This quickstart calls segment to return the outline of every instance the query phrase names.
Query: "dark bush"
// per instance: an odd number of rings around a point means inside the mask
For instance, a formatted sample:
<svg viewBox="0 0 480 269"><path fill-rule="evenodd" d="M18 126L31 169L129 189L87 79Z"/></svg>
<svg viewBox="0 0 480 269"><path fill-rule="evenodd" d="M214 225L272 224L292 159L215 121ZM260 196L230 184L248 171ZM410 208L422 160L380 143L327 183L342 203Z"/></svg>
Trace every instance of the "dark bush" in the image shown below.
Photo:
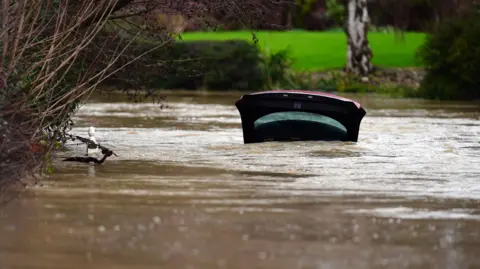
<svg viewBox="0 0 480 269"><path fill-rule="evenodd" d="M262 60L260 51L258 47L251 43L243 41L225 41L223 42L187 43L187 51L189 46L199 46L196 51L204 68L204 72L203 86L212 90L227 90L231 89L240 90L253 90L263 88L265 81L262 71Z"/></svg>
<svg viewBox="0 0 480 269"><path fill-rule="evenodd" d="M421 84L421 93L425 98L440 99L473 99L480 98L480 18L478 13L473 13L460 19L447 21L441 24L437 30L429 36L424 44L419 50L418 55L420 60L424 63L427 72L425 77Z"/></svg>
<svg viewBox="0 0 480 269"><path fill-rule="evenodd" d="M261 64L262 69L263 73L263 77L264 81L263 88L269 89L274 88L278 86L283 87L287 86L291 86L289 79L291 64L288 50L282 50L272 53L264 54Z"/></svg>
<svg viewBox="0 0 480 269"><path fill-rule="evenodd" d="M203 41L187 42L179 41L155 50L127 67L106 81L109 86L136 87L176 89L193 89L206 88L212 90L256 90L264 88L268 80L263 68L265 60L259 48L251 42L236 40L228 41ZM127 52L130 56L120 60L116 65L120 65L124 63L134 55L138 55L152 48L152 44L139 43L132 46Z"/></svg>

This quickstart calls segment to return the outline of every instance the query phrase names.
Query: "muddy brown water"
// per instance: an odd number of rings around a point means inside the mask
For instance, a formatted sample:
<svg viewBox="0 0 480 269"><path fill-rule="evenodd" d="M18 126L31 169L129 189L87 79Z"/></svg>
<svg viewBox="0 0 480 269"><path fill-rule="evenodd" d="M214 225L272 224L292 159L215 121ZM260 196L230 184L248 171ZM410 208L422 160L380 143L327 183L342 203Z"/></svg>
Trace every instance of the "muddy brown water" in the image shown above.
<svg viewBox="0 0 480 269"><path fill-rule="evenodd" d="M372 96L352 96L365 107L368 113L362 123L358 143L328 142L306 142L243 144L239 115L233 104L242 93L207 93L169 92L164 110L152 103L132 104L119 95L107 99L98 95L78 112L74 133L85 136L90 123L97 127L97 140L115 150L120 157L112 157L102 166L56 163L56 173L38 186L31 187L21 197L0 209L0 268L186 268L272 268L480 268L480 105L476 103L437 102L417 100L381 98ZM62 156L82 154L85 149L72 143Z"/></svg>

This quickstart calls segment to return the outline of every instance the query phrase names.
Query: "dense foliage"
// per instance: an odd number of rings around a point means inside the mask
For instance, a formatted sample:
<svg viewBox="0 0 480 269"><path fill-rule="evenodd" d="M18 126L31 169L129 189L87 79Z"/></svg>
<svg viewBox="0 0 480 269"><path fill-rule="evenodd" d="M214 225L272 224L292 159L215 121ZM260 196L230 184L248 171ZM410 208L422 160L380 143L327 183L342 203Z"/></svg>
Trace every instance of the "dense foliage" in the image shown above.
<svg viewBox="0 0 480 269"><path fill-rule="evenodd" d="M226 41L179 41L156 48L154 43L137 43L130 46L116 63L118 68L136 56L152 49L148 57L144 57L132 63L105 80L104 85L125 88L174 89L195 89L206 88L210 90L254 90L265 89L281 80L288 67L287 58L282 51L271 55L263 53L257 45L252 42L241 40L230 40Z"/></svg>
<svg viewBox="0 0 480 269"><path fill-rule="evenodd" d="M256 89L261 88L263 83L262 74L259 63L261 59L258 48L244 41L234 41L212 42L208 41L188 42L178 42L166 49L164 59L169 62L164 79L159 81L158 86L165 88L181 88L194 89L203 87L214 90L227 90L231 89L242 90L246 90L250 88ZM159 60L163 58L156 58Z"/></svg>
<svg viewBox="0 0 480 269"><path fill-rule="evenodd" d="M438 29L428 37L425 43L421 48L418 55L425 65L427 71L427 75L422 83L421 88L423 95L428 98L447 99L465 99L480 98L480 17L477 11L470 14L462 18L454 20L450 20L442 23Z"/></svg>

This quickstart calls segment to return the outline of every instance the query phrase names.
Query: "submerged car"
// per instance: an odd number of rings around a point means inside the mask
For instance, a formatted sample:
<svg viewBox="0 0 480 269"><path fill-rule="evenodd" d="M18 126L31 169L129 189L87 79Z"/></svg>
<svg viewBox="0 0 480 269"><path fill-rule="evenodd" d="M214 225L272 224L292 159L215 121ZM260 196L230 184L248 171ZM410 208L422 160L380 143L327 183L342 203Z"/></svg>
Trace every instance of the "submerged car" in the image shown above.
<svg viewBox="0 0 480 269"><path fill-rule="evenodd" d="M313 141L317 140L330 141L357 141L361 122L366 113L359 103L336 95L320 92L289 90L277 90L252 93L243 96L235 104L241 116L244 143L254 143L270 141Z"/></svg>

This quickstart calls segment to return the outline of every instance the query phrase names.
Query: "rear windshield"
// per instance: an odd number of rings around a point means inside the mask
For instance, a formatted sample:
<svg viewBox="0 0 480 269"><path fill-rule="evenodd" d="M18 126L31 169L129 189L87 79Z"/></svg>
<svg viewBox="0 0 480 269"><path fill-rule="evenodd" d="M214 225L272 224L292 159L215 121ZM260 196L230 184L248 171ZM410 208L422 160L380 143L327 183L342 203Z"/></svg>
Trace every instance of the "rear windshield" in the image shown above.
<svg viewBox="0 0 480 269"><path fill-rule="evenodd" d="M338 128L346 132L347 130L342 124L335 120L329 117L323 115L306 112L290 111L286 112L282 112L272 113L260 118L254 122L255 128L256 128L264 124L276 122L281 121L302 121L313 122L330 125L334 127Z"/></svg>
<svg viewBox="0 0 480 269"><path fill-rule="evenodd" d="M269 114L260 118L254 122L254 126L257 137L262 140L293 139L311 139L342 140L346 139L347 129L339 122L327 116L308 112L290 111L285 112L278 112Z"/></svg>

